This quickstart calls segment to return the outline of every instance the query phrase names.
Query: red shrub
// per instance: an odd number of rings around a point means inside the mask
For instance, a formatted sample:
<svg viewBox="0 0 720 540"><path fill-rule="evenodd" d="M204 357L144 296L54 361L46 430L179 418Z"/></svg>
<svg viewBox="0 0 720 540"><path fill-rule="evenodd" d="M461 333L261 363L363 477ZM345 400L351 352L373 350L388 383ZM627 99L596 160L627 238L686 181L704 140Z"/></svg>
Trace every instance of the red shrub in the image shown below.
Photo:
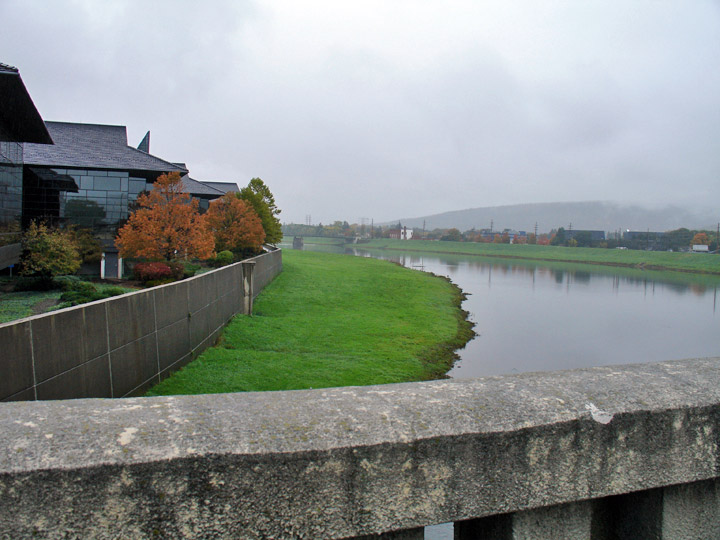
<svg viewBox="0 0 720 540"><path fill-rule="evenodd" d="M161 262L148 262L146 263L139 263L135 265L134 270L135 279L143 282L172 279L173 277L173 272L168 264Z"/></svg>

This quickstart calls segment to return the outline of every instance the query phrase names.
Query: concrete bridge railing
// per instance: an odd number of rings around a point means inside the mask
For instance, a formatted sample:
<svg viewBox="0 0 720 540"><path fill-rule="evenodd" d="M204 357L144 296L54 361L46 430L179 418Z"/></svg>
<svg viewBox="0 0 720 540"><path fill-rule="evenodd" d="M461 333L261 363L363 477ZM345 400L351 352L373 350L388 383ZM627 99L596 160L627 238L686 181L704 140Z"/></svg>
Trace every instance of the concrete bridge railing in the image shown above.
<svg viewBox="0 0 720 540"><path fill-rule="evenodd" d="M364 538L422 538L423 526L454 521L456 539L695 539L720 537L720 358L421 383L299 391L146 398L0 403L0 538L296 538L319 539Z"/></svg>

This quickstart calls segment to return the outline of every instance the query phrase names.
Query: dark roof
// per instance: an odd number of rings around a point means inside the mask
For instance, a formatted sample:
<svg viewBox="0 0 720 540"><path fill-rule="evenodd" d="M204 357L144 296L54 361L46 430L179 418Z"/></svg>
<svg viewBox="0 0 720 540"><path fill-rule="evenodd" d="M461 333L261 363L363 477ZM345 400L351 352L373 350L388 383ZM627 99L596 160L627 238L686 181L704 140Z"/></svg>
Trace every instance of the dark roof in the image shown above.
<svg viewBox="0 0 720 540"><path fill-rule="evenodd" d="M183 183L183 191L192 195L205 196L221 197L225 192L219 190L211 186L207 185L208 183L198 181L193 179L188 175L184 175L181 179Z"/></svg>
<svg viewBox="0 0 720 540"><path fill-rule="evenodd" d="M31 144L24 144L24 160L25 164L56 167L129 170L170 172L174 171L188 172L183 168L127 145L126 126L70 123L66 122L45 122L47 128L55 142L54 146Z"/></svg>
<svg viewBox="0 0 720 540"><path fill-rule="evenodd" d="M0 63L0 140L7 140L17 142L28 142L51 145L53 141L22 80L16 68Z"/></svg>
<svg viewBox="0 0 720 540"><path fill-rule="evenodd" d="M203 181L202 183L213 188L222 192L222 193L235 192L240 192L237 184L233 182L223 182Z"/></svg>

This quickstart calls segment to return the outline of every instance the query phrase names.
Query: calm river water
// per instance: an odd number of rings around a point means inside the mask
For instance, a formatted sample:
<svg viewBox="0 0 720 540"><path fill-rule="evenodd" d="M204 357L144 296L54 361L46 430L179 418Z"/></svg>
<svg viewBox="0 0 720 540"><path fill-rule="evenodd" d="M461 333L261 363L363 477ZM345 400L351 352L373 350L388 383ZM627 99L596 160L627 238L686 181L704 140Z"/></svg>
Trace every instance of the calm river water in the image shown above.
<svg viewBox="0 0 720 540"><path fill-rule="evenodd" d="M460 353L461 359L448 374L453 377L471 377L517 372L544 371L614 364L645 362L697 357L720 356L720 278L679 273L646 271L594 266L522 262L472 257L375 253L374 256L448 277L469 295L463 307L469 312L478 334Z"/></svg>
<svg viewBox="0 0 720 540"><path fill-rule="evenodd" d="M614 364L648 362L697 357L720 356L720 278L673 272L657 272L573 264L538 263L482 257L336 249L323 246L318 249L391 260L408 267L447 276L469 296L463 305L468 312L478 334L459 354L461 359L448 374L453 377L469 377L531 371L545 371ZM426 539L452 540L452 525L426 527ZM311 250L316 246L306 245Z"/></svg>

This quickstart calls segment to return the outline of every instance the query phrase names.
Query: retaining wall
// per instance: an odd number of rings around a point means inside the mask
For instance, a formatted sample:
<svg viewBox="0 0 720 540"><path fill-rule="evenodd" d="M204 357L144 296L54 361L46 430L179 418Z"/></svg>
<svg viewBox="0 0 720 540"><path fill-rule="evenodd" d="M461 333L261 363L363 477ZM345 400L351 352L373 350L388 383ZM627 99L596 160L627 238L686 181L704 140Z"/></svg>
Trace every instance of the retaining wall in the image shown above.
<svg viewBox="0 0 720 540"><path fill-rule="evenodd" d="M248 289L246 261L227 266L186 280L20 320L0 326L0 401L65 399L92 397L122 397L139 393L195 358L216 340L225 324L237 313L246 312L246 297L250 290L255 297L282 269L282 253L278 250L248 260L255 265L252 277L254 285Z"/></svg>
<svg viewBox="0 0 720 540"><path fill-rule="evenodd" d="M423 526L455 521L455 538L507 540L720 539L720 358L471 379L301 391L0 404L0 531L9 538L136 538L259 539L422 538Z"/></svg>

